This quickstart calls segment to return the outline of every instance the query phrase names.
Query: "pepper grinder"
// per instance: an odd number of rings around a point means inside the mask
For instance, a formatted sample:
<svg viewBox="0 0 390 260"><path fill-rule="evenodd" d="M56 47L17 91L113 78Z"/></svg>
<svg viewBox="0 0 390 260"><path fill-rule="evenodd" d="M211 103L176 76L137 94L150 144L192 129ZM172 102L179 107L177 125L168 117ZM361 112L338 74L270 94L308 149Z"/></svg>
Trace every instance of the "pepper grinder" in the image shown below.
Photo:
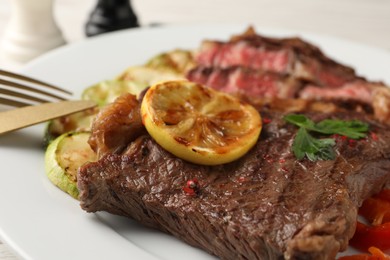
<svg viewBox="0 0 390 260"><path fill-rule="evenodd" d="M0 57L1 65L10 69L16 69L25 63L42 54L65 43L63 36L54 19L53 12L53 0L10 0L12 7L12 11L11 18L4 34L3 40L1 43L1 49Z"/></svg>
<svg viewBox="0 0 390 260"><path fill-rule="evenodd" d="M85 28L85 32L87 36L93 36L107 32L128 28L133 28L139 26L137 18L132 8L129 0L98 0L97 4L95 8L92 12L87 23Z"/></svg>

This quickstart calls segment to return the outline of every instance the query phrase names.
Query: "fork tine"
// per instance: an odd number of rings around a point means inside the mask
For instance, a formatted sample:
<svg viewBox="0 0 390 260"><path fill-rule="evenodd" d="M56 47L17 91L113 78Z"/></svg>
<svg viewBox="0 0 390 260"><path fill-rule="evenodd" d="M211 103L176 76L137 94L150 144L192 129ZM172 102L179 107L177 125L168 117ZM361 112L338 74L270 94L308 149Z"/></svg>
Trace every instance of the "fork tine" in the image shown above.
<svg viewBox="0 0 390 260"><path fill-rule="evenodd" d="M61 100L65 100L66 98L44 91L27 86L15 82L7 81L9 80L0 79L0 84L1 84L12 87L25 90L44 95L48 96ZM26 96L23 98L31 99ZM18 92L13 92L16 93Z"/></svg>
<svg viewBox="0 0 390 260"><path fill-rule="evenodd" d="M0 88L0 94L6 95L10 96L24 99L41 103L51 102L48 100L47 100L33 96L26 94L10 90L6 89L4 89Z"/></svg>
<svg viewBox="0 0 390 260"><path fill-rule="evenodd" d="M60 88L47 83L42 81L38 80L25 76L6 71L0 69L0 75L6 76L8 77L15 78L33 83L41 85L43 85L54 90L57 90L67 94L72 94L71 92Z"/></svg>
<svg viewBox="0 0 390 260"><path fill-rule="evenodd" d="M22 107L32 105L30 104L19 101L8 99L0 97L0 104L1 104L13 107Z"/></svg>

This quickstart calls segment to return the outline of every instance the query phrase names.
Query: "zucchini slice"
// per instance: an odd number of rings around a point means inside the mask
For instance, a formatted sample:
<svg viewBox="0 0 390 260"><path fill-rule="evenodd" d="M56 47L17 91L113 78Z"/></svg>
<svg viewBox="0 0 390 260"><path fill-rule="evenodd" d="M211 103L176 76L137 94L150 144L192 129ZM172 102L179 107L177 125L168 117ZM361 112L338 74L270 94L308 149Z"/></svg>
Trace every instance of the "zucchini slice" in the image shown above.
<svg viewBox="0 0 390 260"><path fill-rule="evenodd" d="M92 121L97 113L99 112L99 109L96 107L94 108L79 112L49 121L46 126L44 134L44 147L45 147L62 134L70 132L83 132L91 130Z"/></svg>
<svg viewBox="0 0 390 260"><path fill-rule="evenodd" d="M129 82L139 87L138 91L128 91L131 93L137 95L143 90L151 85L164 81L169 81L174 80L185 79L184 75L168 69L156 68L142 66L134 67L129 67L117 77L118 82L119 81Z"/></svg>
<svg viewBox="0 0 390 260"><path fill-rule="evenodd" d="M114 101L117 97L125 93L131 93L136 95L146 88L146 85L135 81L111 80L105 80L85 89L82 94L82 99L87 100L92 100L96 102L99 106L103 106Z"/></svg>
<svg viewBox="0 0 390 260"><path fill-rule="evenodd" d="M62 190L77 199L79 194L77 186L77 174L78 168L86 162L95 161L97 160L97 156L93 150L89 147L88 141L90 134L89 132L69 132L57 137L48 147L45 154L45 171L50 181Z"/></svg>
<svg viewBox="0 0 390 260"><path fill-rule="evenodd" d="M197 65L195 61L193 52L187 50L177 49L171 51L160 54L152 58L147 62L146 66L150 68L169 71L183 75L185 75L187 71L191 69Z"/></svg>

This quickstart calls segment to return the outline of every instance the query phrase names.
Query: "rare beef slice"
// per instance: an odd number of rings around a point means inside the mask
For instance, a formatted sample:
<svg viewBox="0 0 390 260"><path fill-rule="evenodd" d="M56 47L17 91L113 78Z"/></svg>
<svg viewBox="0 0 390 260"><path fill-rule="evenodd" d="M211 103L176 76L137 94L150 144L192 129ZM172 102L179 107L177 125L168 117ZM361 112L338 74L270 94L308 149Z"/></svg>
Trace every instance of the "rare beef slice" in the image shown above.
<svg viewBox="0 0 390 260"><path fill-rule="evenodd" d="M361 104L360 110L371 113L379 120L383 122L390 122L390 89L383 82L372 82L356 74L353 68L342 64L324 54L317 46L299 38L272 38L257 34L251 27L245 33L234 37L228 41L221 41L205 40L195 52L194 58L196 66L185 73L189 80L200 83L221 91L242 96L247 96L251 98L298 98L302 99L344 102L357 102Z"/></svg>

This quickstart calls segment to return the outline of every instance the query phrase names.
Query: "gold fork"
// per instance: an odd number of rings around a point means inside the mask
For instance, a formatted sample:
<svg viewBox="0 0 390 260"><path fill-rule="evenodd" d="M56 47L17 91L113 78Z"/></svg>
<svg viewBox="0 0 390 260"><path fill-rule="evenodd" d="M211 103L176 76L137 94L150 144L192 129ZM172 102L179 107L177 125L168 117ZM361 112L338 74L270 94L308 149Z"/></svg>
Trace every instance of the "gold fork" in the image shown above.
<svg viewBox="0 0 390 260"><path fill-rule="evenodd" d="M29 126L56 118L73 113L88 109L96 106L96 102L84 100L65 101L71 97L72 93L68 91L36 79L7 71L0 70L0 101L1 104L11 107L16 107L17 109L8 110L0 113L0 134L1 134Z"/></svg>

